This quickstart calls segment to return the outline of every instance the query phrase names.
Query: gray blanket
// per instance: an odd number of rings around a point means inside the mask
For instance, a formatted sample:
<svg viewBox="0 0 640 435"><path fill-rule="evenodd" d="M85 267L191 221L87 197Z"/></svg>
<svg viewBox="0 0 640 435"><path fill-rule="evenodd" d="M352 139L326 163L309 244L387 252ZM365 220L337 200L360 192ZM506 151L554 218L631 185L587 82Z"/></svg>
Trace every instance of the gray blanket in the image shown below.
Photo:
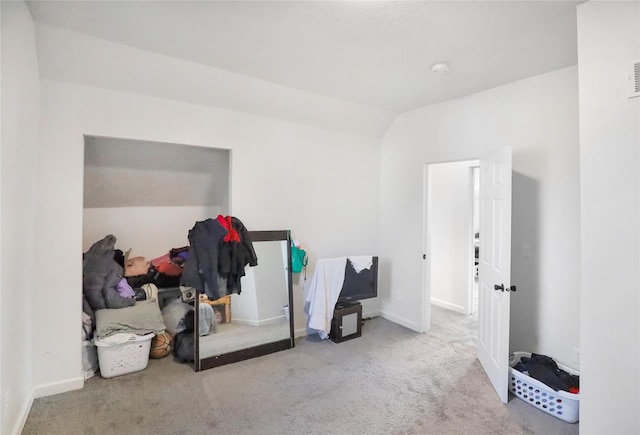
<svg viewBox="0 0 640 435"><path fill-rule="evenodd" d="M96 317L96 328L95 337L98 339L104 338L117 333L129 333L143 335L152 332L158 334L165 330L165 324L160 310L156 301L138 301L134 306L116 309L103 309L95 311Z"/></svg>

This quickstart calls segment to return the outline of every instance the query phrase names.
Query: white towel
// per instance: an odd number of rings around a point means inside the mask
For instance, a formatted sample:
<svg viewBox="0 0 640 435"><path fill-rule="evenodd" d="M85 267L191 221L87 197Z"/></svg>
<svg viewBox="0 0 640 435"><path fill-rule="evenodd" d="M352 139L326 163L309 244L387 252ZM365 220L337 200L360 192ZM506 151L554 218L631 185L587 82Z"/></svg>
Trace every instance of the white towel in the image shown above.
<svg viewBox="0 0 640 435"><path fill-rule="evenodd" d="M309 304L309 328L316 330L322 339L326 339L331 329L331 321L333 317L334 309L344 282L346 262L347 257L338 257L340 258L324 259L318 260L316 264L314 273L307 290L306 300Z"/></svg>
<svg viewBox="0 0 640 435"><path fill-rule="evenodd" d="M373 256L349 256L348 258L351 262L356 272L359 273L363 270L369 270L373 264Z"/></svg>

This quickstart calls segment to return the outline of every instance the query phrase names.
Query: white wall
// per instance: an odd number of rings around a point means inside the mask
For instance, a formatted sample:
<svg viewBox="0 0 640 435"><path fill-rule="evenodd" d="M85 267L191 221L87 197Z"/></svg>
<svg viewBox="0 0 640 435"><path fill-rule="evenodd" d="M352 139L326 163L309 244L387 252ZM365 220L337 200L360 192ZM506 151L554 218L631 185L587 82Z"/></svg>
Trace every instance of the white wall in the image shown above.
<svg viewBox="0 0 640 435"><path fill-rule="evenodd" d="M37 225L38 243L56 249L38 251L37 260L40 265L36 279L35 298L41 299L55 293L59 297L35 308L34 329L41 331L34 339L34 381L49 394L53 383L70 384L81 375L79 337L81 287L83 140L84 134L198 145L232 150L231 179L231 213L240 218L250 230L269 229L291 229L296 238L301 239L313 257L331 256L345 252L373 252L377 246L378 176L379 149L377 140L268 118L130 93L81 86L44 79L41 92L40 179L38 194L40 209ZM296 306L295 318L304 328L304 317L301 306ZM158 74L158 69L149 64L150 69Z"/></svg>
<svg viewBox="0 0 640 435"><path fill-rule="evenodd" d="M116 236L116 248L126 252L131 248L131 257L142 256L150 260L167 254L170 249L189 245L188 232L196 222L220 215L229 215L229 188L230 151L176 144L127 140L112 138L85 136L84 145L83 224L83 238L82 251L86 252L92 245L109 234Z"/></svg>
<svg viewBox="0 0 640 435"><path fill-rule="evenodd" d="M85 140L84 157L84 208L121 207L197 206L217 206L228 210L230 151L167 143L126 140L118 138L95 137L87 136Z"/></svg>
<svg viewBox="0 0 640 435"><path fill-rule="evenodd" d="M640 351L640 279L638 275L640 256L640 98L627 99L627 68L634 62L640 62L640 2L589 2L578 7L578 29L580 96L580 127L582 238L581 353L582 357L581 378L580 431L585 434L640 434Z"/></svg>
<svg viewBox="0 0 640 435"><path fill-rule="evenodd" d="M423 187L423 163L476 159L494 148L506 145L513 146L513 170L512 283L518 286L518 291L512 298L511 350L522 350L545 353L574 368L572 349L579 346L579 179L577 81L577 67L570 67L455 100L400 114L383 139L381 162L381 251L388 265L382 271L380 292L387 297L380 306L384 316L415 330L424 329L423 310ZM398 237L395 228L401 223L403 237Z"/></svg>
<svg viewBox="0 0 640 435"><path fill-rule="evenodd" d="M283 307L289 303L288 294L287 290L278 292L277 289L284 288L286 282L283 278L283 272L286 268L282 254L282 244L286 245L286 242L275 243L255 242L254 247L258 256L258 266L254 268L257 287L256 292L259 310L259 319L262 321L267 321L284 316Z"/></svg>
<svg viewBox="0 0 640 435"><path fill-rule="evenodd" d="M210 207L186 206L184 207L116 207L83 209L83 229L82 252L86 252L92 244L102 239L110 233L116 236L116 248L125 251L131 249L131 256L144 256L148 261L168 253L170 249L189 245L188 231L194 226L195 222L216 217L220 214L227 215L227 207Z"/></svg>
<svg viewBox="0 0 640 435"><path fill-rule="evenodd" d="M130 47L60 28L36 22L36 32L41 73L43 77L97 87L137 93L207 106L212 106L270 117L290 120L297 123L309 124L335 131L380 138L396 115L387 111L292 88L250 77Z"/></svg>
<svg viewBox="0 0 640 435"><path fill-rule="evenodd" d="M242 292L237 298L236 295L231 297L231 308L232 318L234 322L242 323L257 326L259 317L258 308L258 301L256 287L255 269L251 267L247 267L245 272L246 274L242 279Z"/></svg>
<svg viewBox="0 0 640 435"><path fill-rule="evenodd" d="M31 404L32 368L32 356L31 339L33 329L31 324L33 304L45 302L33 297L34 275L37 268L34 258L36 243L33 229L36 211L36 166L34 160L37 150L37 137L39 82L33 23L24 2L2 2L1 3L1 96L1 128L0 205L1 239L0 263L1 279L0 290L1 312L0 341L2 348L0 359L0 434L19 433Z"/></svg>
<svg viewBox="0 0 640 435"><path fill-rule="evenodd" d="M283 307L289 303L289 297L286 282L287 277L286 268L282 254L284 244L285 250L288 242L282 241L254 241L253 245L258 261L258 265L254 267L245 267L245 275L242 279L242 292L238 295L233 294L231 309L233 321L258 326L263 323L284 317Z"/></svg>
<svg viewBox="0 0 640 435"><path fill-rule="evenodd" d="M464 161L428 165L428 201L427 205L428 233L427 237L430 241L428 256L431 260L429 276L431 303L469 315L471 311L470 289L473 262L472 239L472 176L471 167L479 164L478 161Z"/></svg>

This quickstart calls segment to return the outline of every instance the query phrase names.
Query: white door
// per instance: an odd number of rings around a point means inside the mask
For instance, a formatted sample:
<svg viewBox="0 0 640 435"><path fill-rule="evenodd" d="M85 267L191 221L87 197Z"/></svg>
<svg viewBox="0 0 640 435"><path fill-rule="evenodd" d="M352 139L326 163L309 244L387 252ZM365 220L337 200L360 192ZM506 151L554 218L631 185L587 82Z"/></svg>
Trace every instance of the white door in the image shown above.
<svg viewBox="0 0 640 435"><path fill-rule="evenodd" d="M479 269L478 358L502 401L506 403L508 399L508 378L510 311L510 294L512 289L510 281L511 249L511 200L512 178L512 155L510 147L505 147L494 152L480 160L480 253Z"/></svg>

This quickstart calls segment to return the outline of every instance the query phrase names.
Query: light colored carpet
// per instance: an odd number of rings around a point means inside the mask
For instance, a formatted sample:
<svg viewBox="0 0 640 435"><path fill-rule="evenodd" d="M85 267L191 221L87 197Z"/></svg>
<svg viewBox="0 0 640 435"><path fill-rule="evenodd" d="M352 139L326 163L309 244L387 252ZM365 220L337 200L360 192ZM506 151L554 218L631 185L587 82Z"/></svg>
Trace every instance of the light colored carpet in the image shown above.
<svg viewBox="0 0 640 435"><path fill-rule="evenodd" d="M428 334L450 343L455 343L476 349L477 343L478 317L477 311L470 315L461 314L451 310L432 305L431 314L431 329Z"/></svg>
<svg viewBox="0 0 640 435"><path fill-rule="evenodd" d="M578 425L566 423L542 412L514 397L507 406L500 402L476 359L474 347L435 333L419 334L381 318L365 321L362 337L336 344L330 341L318 341L312 337L299 339L293 349L197 373L192 372L190 367L173 362L170 357L151 361L144 371L109 379L97 377L88 380L84 389L35 400L23 434L386 434L578 434Z"/></svg>

